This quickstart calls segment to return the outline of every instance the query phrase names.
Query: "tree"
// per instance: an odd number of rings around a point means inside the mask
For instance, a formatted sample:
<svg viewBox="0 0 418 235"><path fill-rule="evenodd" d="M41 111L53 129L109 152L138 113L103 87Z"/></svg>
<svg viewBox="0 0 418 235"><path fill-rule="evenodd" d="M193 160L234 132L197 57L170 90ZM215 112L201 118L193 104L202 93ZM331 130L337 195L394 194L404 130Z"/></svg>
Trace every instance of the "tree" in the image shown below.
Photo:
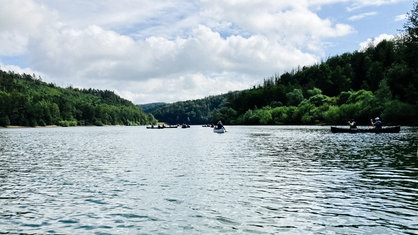
<svg viewBox="0 0 418 235"><path fill-rule="evenodd" d="M408 20L407 21L404 26L404 28L406 32L407 33L406 38L409 42L418 42L418 2L414 2L413 5L413 9L407 15Z"/></svg>
<svg viewBox="0 0 418 235"><path fill-rule="evenodd" d="M397 125L401 124L406 125L411 124L415 124L415 126L418 122L416 118L418 115L417 106L402 102L398 100L393 100L388 102L383 111L381 117L382 115L383 120L388 124L397 124Z"/></svg>
<svg viewBox="0 0 418 235"><path fill-rule="evenodd" d="M303 101L304 98L303 93L301 89L294 89L293 91L286 94L287 100L288 105L292 106L296 106L300 104L299 103Z"/></svg>
<svg viewBox="0 0 418 235"><path fill-rule="evenodd" d="M405 31L406 34L404 38L404 58L411 68L415 68L414 69L416 73L418 69L418 62L417 58L418 54L418 2L414 2L413 7L413 8L410 13L407 14L408 18L408 19L404 26Z"/></svg>

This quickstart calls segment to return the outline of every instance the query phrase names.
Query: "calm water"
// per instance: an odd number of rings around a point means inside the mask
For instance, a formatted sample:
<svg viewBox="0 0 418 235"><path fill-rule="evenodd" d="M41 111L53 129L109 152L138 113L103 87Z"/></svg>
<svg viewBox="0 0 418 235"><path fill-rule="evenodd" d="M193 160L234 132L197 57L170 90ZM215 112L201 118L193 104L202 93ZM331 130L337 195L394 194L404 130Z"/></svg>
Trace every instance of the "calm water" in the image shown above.
<svg viewBox="0 0 418 235"><path fill-rule="evenodd" d="M194 126L189 129L148 130L143 127L89 127L0 129L0 234L16 233L33 234L256 234L418 234L418 128L404 127L399 134L331 134L328 127L296 127L288 126L268 127L228 126L226 134L214 134L210 128Z"/></svg>

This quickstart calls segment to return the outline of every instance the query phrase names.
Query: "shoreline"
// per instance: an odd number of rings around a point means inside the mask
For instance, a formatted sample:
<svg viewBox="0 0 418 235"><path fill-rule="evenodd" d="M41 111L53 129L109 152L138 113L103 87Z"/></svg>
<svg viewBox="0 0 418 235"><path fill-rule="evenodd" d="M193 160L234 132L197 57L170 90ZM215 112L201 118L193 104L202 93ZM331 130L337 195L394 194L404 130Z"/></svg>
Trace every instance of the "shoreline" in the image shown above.
<svg viewBox="0 0 418 235"><path fill-rule="evenodd" d="M55 125L39 126L33 126L35 127L27 126L23 126L13 125L9 125L7 126L1 126L0 128L7 129L22 128L56 128L61 126Z"/></svg>
<svg viewBox="0 0 418 235"><path fill-rule="evenodd" d="M37 126L25 126L13 125L9 125L7 126L0 126L0 129L9 129L26 128L57 128L74 127L100 127L117 126L128 126L126 125L103 125L97 126L99 125L95 125L75 126L63 126L55 125ZM137 126L146 126L144 125L134 125Z"/></svg>

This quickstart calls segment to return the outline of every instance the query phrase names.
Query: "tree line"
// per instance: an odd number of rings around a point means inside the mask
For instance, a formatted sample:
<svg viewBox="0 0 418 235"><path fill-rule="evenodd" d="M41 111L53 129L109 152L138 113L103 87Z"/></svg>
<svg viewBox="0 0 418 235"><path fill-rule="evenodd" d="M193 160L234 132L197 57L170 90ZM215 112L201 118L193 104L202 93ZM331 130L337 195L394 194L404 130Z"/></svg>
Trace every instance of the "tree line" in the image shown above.
<svg viewBox="0 0 418 235"><path fill-rule="evenodd" d="M106 90L69 88L60 88L51 83L47 84L35 75L21 74L0 70L0 126L18 125L19 126L36 126L57 125L61 126L94 125L142 125L157 121L152 115L147 114L131 102L120 97L113 92Z"/></svg>
<svg viewBox="0 0 418 235"><path fill-rule="evenodd" d="M369 124L370 118L379 116L387 124L418 125L418 3L414 2L412 11L408 15L408 21L404 27L404 34L395 39L382 41L377 46L371 45L365 50L335 56L315 65L304 67L265 79L263 83L248 90L238 91L198 100L155 105L149 110L157 119L171 123L178 123L187 122L191 124L213 123L220 119L227 124L245 124L249 125L270 124L344 124L350 119L356 119L359 124Z"/></svg>

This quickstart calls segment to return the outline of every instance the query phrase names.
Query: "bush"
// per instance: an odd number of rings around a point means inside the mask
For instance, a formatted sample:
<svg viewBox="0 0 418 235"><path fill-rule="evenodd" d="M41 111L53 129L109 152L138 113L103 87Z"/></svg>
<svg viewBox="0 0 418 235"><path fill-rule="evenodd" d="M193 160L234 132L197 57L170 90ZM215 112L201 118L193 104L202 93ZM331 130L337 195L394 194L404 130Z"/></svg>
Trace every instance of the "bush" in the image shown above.
<svg viewBox="0 0 418 235"><path fill-rule="evenodd" d="M6 115L7 116L0 117L0 126L5 126L3 127L10 125L10 120L8 116Z"/></svg>
<svg viewBox="0 0 418 235"><path fill-rule="evenodd" d="M407 124L418 124L418 120L417 122L416 118L418 115L418 108L417 106L402 102L398 100L392 100L385 105L384 110L382 114L382 117L386 124L394 124L398 125Z"/></svg>
<svg viewBox="0 0 418 235"><path fill-rule="evenodd" d="M62 120L58 122L58 125L63 127L76 126L77 126L77 121L75 120Z"/></svg>
<svg viewBox="0 0 418 235"><path fill-rule="evenodd" d="M340 109L338 106L330 106L327 111L325 111L322 115L324 122L330 124L340 124L342 121ZM346 120L345 118L344 120Z"/></svg>

